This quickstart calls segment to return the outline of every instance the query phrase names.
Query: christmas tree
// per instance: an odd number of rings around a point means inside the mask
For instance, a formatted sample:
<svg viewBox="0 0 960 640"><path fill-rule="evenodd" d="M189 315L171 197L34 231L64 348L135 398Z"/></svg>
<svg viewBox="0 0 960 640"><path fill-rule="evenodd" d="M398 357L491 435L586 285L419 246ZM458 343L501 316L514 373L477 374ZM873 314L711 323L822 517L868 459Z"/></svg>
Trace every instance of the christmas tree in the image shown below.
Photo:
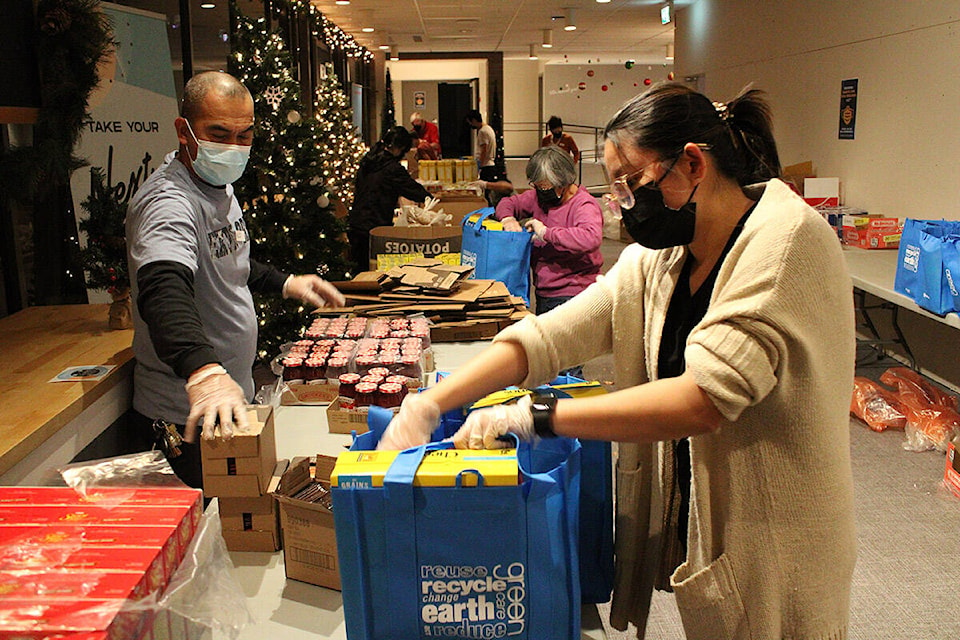
<svg viewBox="0 0 960 640"><path fill-rule="evenodd" d="M381 120L381 128L380 132L381 138L387 130L396 125L395 112L395 103L392 90L392 83L389 69L387 69L385 79L385 88L383 108Z"/></svg>
<svg viewBox="0 0 960 640"><path fill-rule="evenodd" d="M304 116L299 82L294 77L294 60L279 29L269 29L264 18L252 19L236 10L237 26L234 36L231 72L244 83L254 97L256 128L248 169L234 186L252 238L252 258L293 274L316 273L327 280L338 280L348 276L344 222L335 217L333 199L340 198L349 206L357 164L366 150L353 133L351 112L331 70L327 67L325 80L317 94L316 117ZM266 360L278 354L281 345L298 337L308 320L304 306L272 295L255 295L259 324L258 356ZM290 11L315 19L315 13L306 2L281 3Z"/></svg>
<svg viewBox="0 0 960 640"><path fill-rule="evenodd" d="M91 191L89 197L80 204L88 216L79 222L79 229L87 234L87 246L80 251L81 262L86 274L86 284L91 289L108 291L111 295L124 294L130 287L127 266L124 222L126 214L126 205L113 190L106 188L103 168L95 167L91 169Z"/></svg>

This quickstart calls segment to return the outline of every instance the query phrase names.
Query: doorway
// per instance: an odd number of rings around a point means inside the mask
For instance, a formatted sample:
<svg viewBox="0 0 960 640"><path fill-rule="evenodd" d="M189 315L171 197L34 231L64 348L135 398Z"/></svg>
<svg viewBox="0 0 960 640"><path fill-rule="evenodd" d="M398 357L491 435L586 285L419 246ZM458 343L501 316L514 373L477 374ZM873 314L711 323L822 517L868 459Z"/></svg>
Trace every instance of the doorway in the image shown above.
<svg viewBox="0 0 960 640"><path fill-rule="evenodd" d="M465 118L467 113L476 107L474 84L470 82L440 82L438 86L438 116L441 145L444 158L458 158L472 155L472 130L466 123Z"/></svg>

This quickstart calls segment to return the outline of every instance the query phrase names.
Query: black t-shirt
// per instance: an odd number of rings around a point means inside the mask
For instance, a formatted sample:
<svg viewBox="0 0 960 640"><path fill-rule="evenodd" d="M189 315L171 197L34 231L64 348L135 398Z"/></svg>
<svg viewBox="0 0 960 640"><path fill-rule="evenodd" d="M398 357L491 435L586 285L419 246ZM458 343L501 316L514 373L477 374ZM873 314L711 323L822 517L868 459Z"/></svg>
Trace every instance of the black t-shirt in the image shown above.
<svg viewBox="0 0 960 640"><path fill-rule="evenodd" d="M690 292L690 276L693 264L689 252L685 261L668 309L663 328L658 360L658 379L678 377L685 371L685 359L684 355L687 339L691 331L702 319L706 313L718 273L729 251L739 236L746 221L755 205L741 217L711 272L696 292ZM692 473L688 438L683 438L673 442L677 486L681 497L677 535L686 550L691 478Z"/></svg>

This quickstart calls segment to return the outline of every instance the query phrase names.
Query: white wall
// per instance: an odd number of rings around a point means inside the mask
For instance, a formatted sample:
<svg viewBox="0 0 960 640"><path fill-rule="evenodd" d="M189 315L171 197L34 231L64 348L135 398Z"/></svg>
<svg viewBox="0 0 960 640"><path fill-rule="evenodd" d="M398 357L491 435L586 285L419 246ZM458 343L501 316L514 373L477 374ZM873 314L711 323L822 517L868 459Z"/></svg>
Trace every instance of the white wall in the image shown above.
<svg viewBox="0 0 960 640"><path fill-rule="evenodd" d="M486 122L488 113L487 78L487 59L451 59L449 60L412 60L386 61L386 68L390 71L398 125L408 126L410 113L415 110L412 104L403 104L402 92L397 84L406 81L416 81L431 80L446 81L469 80L479 77L480 97L480 110Z"/></svg>
<svg viewBox="0 0 960 640"><path fill-rule="evenodd" d="M716 100L732 98L748 82L768 92L774 108L775 130L783 165L811 159L819 176L840 176L845 203L890 216L960 219L960 75L960 4L955 0L912 1L890 0L781 0L775 3L746 0L699 0L677 13L676 75L703 74L703 91ZM838 140L838 130L841 80L860 79L855 140Z"/></svg>
<svg viewBox="0 0 960 640"><path fill-rule="evenodd" d="M503 109L504 113L504 153L508 156L528 156L538 148L540 139L538 123L541 122L539 93L540 65L537 60L517 60L505 59L503 63L504 87L503 91L504 101Z"/></svg>

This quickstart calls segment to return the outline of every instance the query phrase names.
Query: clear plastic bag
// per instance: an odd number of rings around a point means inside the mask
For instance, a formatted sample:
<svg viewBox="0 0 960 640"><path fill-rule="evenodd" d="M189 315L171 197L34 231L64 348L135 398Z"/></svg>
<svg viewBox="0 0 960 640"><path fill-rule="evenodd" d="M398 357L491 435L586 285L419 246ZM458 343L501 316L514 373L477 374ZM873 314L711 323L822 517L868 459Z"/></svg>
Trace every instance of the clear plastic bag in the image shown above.
<svg viewBox="0 0 960 640"><path fill-rule="evenodd" d="M900 402L895 392L886 388L867 378L858 376L854 378L854 388L851 400L850 413L865 423L871 429L878 432L891 428L901 429L905 428L907 420Z"/></svg>
<svg viewBox="0 0 960 640"><path fill-rule="evenodd" d="M170 634L174 637L197 637L195 633L178 631L178 629L215 629L231 638L236 638L244 626L254 621L246 596L234 575L232 562L222 537L219 518L216 513L205 512L179 564L162 591L156 590L141 599L127 599L118 613L99 605L91 605L91 610L79 613L108 620L115 614L111 629L120 624L120 637L138 637L152 626L159 635ZM151 451L142 453L68 465L58 470L66 485L88 500L106 508L122 506L141 487L185 488L161 452ZM43 540L44 562L40 565L48 569L57 567L57 552L61 552L59 564L77 550L80 540L66 541L60 547ZM32 547L24 540L0 547L0 558L32 553ZM29 621L30 612L21 609L16 612L19 626ZM36 616L47 615L41 606ZM2 619L4 614L0 612L0 628L4 628ZM31 575L43 575L34 570Z"/></svg>

